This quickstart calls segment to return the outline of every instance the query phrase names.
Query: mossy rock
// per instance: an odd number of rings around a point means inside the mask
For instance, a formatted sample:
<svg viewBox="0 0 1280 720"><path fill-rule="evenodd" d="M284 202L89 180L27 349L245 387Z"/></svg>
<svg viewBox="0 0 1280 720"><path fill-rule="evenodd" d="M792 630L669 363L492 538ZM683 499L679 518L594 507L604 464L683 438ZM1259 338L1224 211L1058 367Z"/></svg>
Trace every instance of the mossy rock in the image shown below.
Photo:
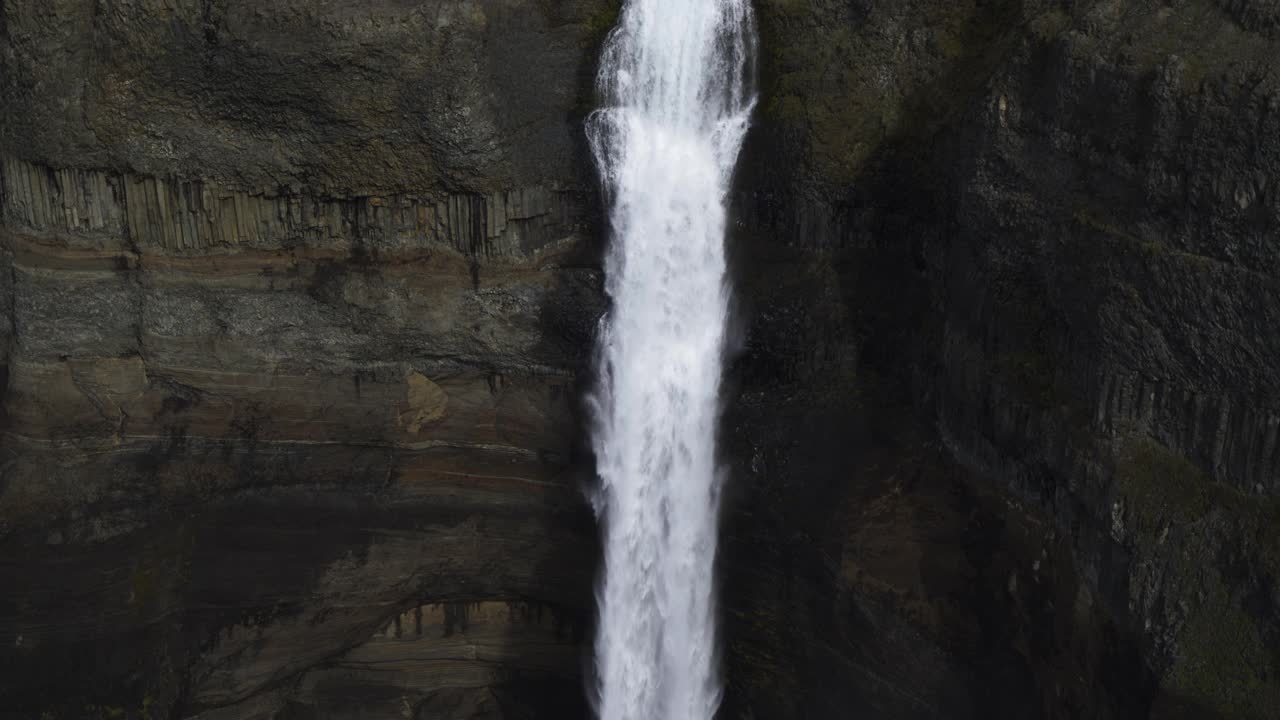
<svg viewBox="0 0 1280 720"><path fill-rule="evenodd" d="M600 48L608 34L617 24L622 10L622 0L602 0L596 9L588 15L582 25L579 43L582 48L594 50Z"/></svg>
<svg viewBox="0 0 1280 720"><path fill-rule="evenodd" d="M760 21L761 112L767 122L804 139L810 168L822 184L839 188L853 183L867 162L891 146L909 148L945 123L964 107L1022 31L1022 4L1013 0L937 2L872 3L870 8L843 3L766 0L757 4ZM904 37L900 28L917 28Z"/></svg>
<svg viewBox="0 0 1280 720"><path fill-rule="evenodd" d="M1159 586L1155 634L1167 633L1172 646L1167 667L1158 669L1164 693L1219 717L1250 719L1271 718L1280 701L1280 650L1275 641L1280 631L1273 616L1261 611L1267 604L1265 598L1280 577L1280 503L1274 498L1250 497L1212 481L1201 469L1181 455L1145 436L1127 437L1118 452L1115 473L1116 499L1125 510L1125 530L1134 554L1130 584Z"/></svg>

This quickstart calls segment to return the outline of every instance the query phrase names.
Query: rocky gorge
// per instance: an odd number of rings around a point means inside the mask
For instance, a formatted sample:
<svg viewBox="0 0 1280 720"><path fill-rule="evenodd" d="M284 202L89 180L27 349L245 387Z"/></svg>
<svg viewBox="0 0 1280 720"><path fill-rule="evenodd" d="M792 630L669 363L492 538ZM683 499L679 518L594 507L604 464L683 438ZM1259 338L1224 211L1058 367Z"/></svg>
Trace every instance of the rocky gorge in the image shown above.
<svg viewBox="0 0 1280 720"><path fill-rule="evenodd" d="M581 406L603 294L600 260L605 228L583 131L600 44L619 11L614 0L379 0L339 4L319 0L0 0L0 333L5 382L0 490L0 718L584 718L599 539L582 489L593 481ZM758 0L760 104L738 169L730 237L737 329L721 440L729 476L719 563L726 686L723 718L1267 718L1280 703L1280 86L1280 10L1264 0Z"/></svg>

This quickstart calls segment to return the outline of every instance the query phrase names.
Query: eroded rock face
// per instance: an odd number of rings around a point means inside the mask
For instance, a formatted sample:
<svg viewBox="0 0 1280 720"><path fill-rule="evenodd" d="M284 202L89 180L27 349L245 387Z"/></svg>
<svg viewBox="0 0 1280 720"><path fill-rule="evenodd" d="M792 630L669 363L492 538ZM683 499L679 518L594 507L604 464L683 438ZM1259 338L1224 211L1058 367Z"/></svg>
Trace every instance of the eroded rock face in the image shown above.
<svg viewBox="0 0 1280 720"><path fill-rule="evenodd" d="M752 491L765 498L813 491L813 465L836 477L860 466L862 437L879 446L911 437L892 421L892 398L902 398L977 481L961 485L997 493L1006 529L1024 512L1044 531L1023 538L1047 553L1010 548L1009 566L974 559L960 577L1005 572L1007 592L988 591L984 602L1005 603L1005 630L1023 634L1006 666L1041 687L1027 706L999 716L1092 717L1266 717L1276 703L1277 559L1277 349L1276 199L1270 188L1278 160L1273 12L1266 3L1014 3L763 3L765 100L754 157L793 157L792 171L781 178L765 163L747 168L741 205L749 232L790 236L794 246L783 252L762 241L742 263L783 269L788 289L777 290L749 333L742 369L776 449L753 458ZM835 530L807 530L823 551L792 551L810 570L801 585L817 611L840 615L830 589L884 580L864 556L854 568L835 564ZM819 418L833 395L863 395L872 407L835 403L854 419L800 443L786 429L796 418L772 419L768 386L779 369L794 382L793 397ZM923 716L982 714L983 696L970 696L967 710L943 684L924 683L895 701ZM944 608L961 597L926 586L883 600L889 616L918 626L914 597ZM866 490L869 467L860 480L830 481L819 501L826 508ZM789 529L812 519L803 503L766 516ZM873 688L890 660L879 658L859 671ZM948 527L942 502L923 527ZM1016 674L996 702L1017 701ZM827 383L803 401L808 376ZM923 568L947 555L938 548L920 560ZM792 33L808 33L813 42L786 43ZM954 536L971 548L983 533ZM901 458L878 465L904 471Z"/></svg>
<svg viewBox="0 0 1280 720"><path fill-rule="evenodd" d="M4 3L3 168L6 463L0 483L0 563L4 568L0 706L16 717L569 717L585 715L580 658L595 563L594 528L571 463L579 438L575 389L603 303L594 258L594 202L576 158L578 83L599 23L590 5L365 3L358 8L311 2L259 4L141 2L99 7L83 3Z"/></svg>
<svg viewBox="0 0 1280 720"><path fill-rule="evenodd" d="M591 476L580 413L595 323L604 307L596 252L604 229L581 133L597 45L618 11L615 2L160 2L0 2L1 309L6 385L0 515L0 717L489 718L583 717L597 540L581 490ZM723 435L730 480L721 560L728 718L1262 717L1277 704L1280 358L1277 211L1276 13L1266 2L761 1L761 107L741 165L731 241L740 318Z"/></svg>

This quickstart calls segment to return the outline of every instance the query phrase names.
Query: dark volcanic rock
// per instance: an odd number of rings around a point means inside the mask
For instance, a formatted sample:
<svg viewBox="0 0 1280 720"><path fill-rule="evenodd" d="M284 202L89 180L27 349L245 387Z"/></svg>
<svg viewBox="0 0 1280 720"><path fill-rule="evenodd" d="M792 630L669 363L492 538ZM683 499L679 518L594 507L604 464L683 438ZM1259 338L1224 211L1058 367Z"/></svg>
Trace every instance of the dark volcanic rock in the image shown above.
<svg viewBox="0 0 1280 720"><path fill-rule="evenodd" d="M762 3L763 124L747 157L739 205L746 234L764 234L763 249L746 251L744 274L780 273L787 290L765 289L739 370L762 411L739 435L768 441L745 480L750 493L776 498L824 490L813 503L794 500L753 519L812 534L794 552L811 567L807 600L819 611L852 621L867 611L839 605L839 588L867 574L838 568L830 545L859 518L825 520L845 498L858 498L887 467L904 474L913 445L859 474L862 436L875 447L905 443L892 398L902 398L973 476L959 485L998 500L995 515L1008 528L1024 513L1042 532L997 542L985 572L1008 562L1008 594L979 593L964 601L977 608L999 603L1012 658L941 642L961 664L1007 668L971 685L967 703L942 681L897 687L903 663L885 655L853 671L845 687L899 689L885 716L1268 717L1277 704L1280 480L1280 371L1276 171L1280 161L1273 68L1276 37L1266 3L926 2ZM833 402L846 413L810 428L799 446L770 389L778 372L794 378L793 396L813 419ZM887 617L920 627L912 604L897 596ZM936 657L893 639L917 666L938 667ZM1028 706L991 707L991 686L1003 688L996 702L1014 702L1030 683ZM800 658L815 675L832 664L831 657ZM989 530L956 534L958 544L980 543ZM939 501L926 527L948 527ZM1025 546L1047 540L1044 558ZM852 641L836 657L859 657Z"/></svg>
<svg viewBox="0 0 1280 720"><path fill-rule="evenodd" d="M618 12L612 0L420 2L149 0L104 3L0 0L0 347L5 380L0 508L0 718L568 718L588 715L583 689L596 561L595 528L579 491L591 474L578 410L596 321L605 306L596 259L603 226L581 134L598 44ZM723 436L730 481L721 564L727 718L1265 718L1280 702L1280 199L1280 88L1273 73L1280 15L1265 1L760 0L760 110L741 163L731 244L740 312Z"/></svg>
<svg viewBox="0 0 1280 720"><path fill-rule="evenodd" d="M585 715L580 656L596 559L593 524L570 465L579 439L574 389L603 303L594 266L594 204L576 148L584 68L601 25L594 5L503 3L220 3L4 3L1 32L5 369L5 463L0 473L0 715L16 717L500 717Z"/></svg>

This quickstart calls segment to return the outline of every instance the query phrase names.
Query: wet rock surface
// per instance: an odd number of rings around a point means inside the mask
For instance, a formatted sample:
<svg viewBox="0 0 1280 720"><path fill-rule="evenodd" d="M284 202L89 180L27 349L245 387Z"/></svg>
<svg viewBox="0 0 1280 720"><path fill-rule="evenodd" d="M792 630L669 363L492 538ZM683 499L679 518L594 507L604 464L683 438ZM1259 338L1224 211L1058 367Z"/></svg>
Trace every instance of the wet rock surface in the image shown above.
<svg viewBox="0 0 1280 720"><path fill-rule="evenodd" d="M584 717L597 536L582 490L592 476L581 411L596 320L605 307L597 258L604 227L581 133L597 46L617 13L616 2L321 3L154 0L101 3L0 1L1 325L6 383L0 505L0 717L491 718ZM1270 71L1280 25L1267 2L822 1L761 1L760 110L740 168L731 245L739 308L722 445L730 475L721 563L728 717L1263 718L1280 700L1280 442L1280 245L1276 245L1280 89Z"/></svg>

